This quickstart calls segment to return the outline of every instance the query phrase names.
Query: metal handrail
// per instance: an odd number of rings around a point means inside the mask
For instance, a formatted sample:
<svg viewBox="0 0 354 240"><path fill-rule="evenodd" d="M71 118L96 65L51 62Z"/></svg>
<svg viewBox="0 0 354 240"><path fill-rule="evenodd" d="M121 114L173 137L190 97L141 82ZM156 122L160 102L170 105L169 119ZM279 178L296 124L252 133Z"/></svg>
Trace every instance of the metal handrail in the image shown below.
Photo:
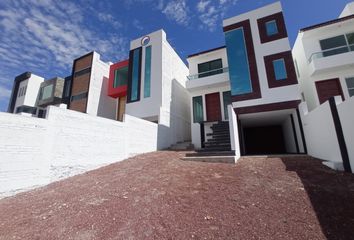
<svg viewBox="0 0 354 240"><path fill-rule="evenodd" d="M188 76L187 75L188 80L192 80L213 75L224 73L229 71L229 68L227 67L223 68L215 69L212 70L203 72L196 74Z"/></svg>
<svg viewBox="0 0 354 240"><path fill-rule="evenodd" d="M328 56L331 56L343 53L354 51L354 44L350 44L352 45L346 45L339 47L328 49L327 49L323 51L313 53L308 60L310 64L314 59L316 59L326 57L328 57L323 55L325 54L323 53L328 53L337 50L345 50L344 52L336 53L329 55Z"/></svg>

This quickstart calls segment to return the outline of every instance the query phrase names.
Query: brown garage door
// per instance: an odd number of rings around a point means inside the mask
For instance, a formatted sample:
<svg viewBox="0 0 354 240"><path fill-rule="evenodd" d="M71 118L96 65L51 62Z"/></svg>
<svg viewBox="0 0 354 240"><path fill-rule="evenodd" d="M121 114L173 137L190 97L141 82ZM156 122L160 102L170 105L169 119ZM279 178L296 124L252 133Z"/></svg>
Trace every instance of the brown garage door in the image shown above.
<svg viewBox="0 0 354 240"><path fill-rule="evenodd" d="M207 122L208 121L221 121L221 115L220 98L219 93L211 93L213 94L208 94L205 96L206 100Z"/></svg>
<svg viewBox="0 0 354 240"><path fill-rule="evenodd" d="M330 98L334 96L338 96L338 95L342 96L343 101L344 100L343 93L340 83L339 79L337 77L336 79L332 79L320 81L316 82L316 87L320 103L321 104L326 101Z"/></svg>

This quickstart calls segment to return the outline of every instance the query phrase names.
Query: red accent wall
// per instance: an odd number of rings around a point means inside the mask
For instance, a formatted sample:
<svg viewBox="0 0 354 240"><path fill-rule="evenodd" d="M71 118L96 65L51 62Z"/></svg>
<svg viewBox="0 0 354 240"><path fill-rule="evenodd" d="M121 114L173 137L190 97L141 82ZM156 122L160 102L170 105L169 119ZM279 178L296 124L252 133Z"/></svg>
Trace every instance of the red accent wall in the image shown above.
<svg viewBox="0 0 354 240"><path fill-rule="evenodd" d="M127 94L127 85L122 86L115 88L113 88L114 77L115 70L125 67L129 65L129 60L125 60L111 65L110 68L109 80L108 91L107 95L113 98L117 98L119 97L126 96Z"/></svg>

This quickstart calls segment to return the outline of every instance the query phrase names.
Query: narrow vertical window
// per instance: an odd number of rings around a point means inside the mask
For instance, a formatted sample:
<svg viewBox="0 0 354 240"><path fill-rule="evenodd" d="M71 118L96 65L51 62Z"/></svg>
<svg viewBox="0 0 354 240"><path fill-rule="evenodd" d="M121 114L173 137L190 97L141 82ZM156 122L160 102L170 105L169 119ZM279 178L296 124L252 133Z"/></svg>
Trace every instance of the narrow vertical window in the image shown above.
<svg viewBox="0 0 354 240"><path fill-rule="evenodd" d="M225 33L225 38L226 42L227 52L229 67L229 71L231 87L231 92L233 96L241 95L252 92L251 78L246 45L244 35L244 30L242 27L235 30L230 31Z"/></svg>
<svg viewBox="0 0 354 240"><path fill-rule="evenodd" d="M228 120L228 110L227 106L231 104L231 92L229 91L225 92L223 92L223 100L224 112L225 120Z"/></svg>
<svg viewBox="0 0 354 240"><path fill-rule="evenodd" d="M142 49L141 47L130 51L130 61L129 66L131 66L128 82L128 101L126 102L132 102L141 100L140 99L140 92L141 72L141 57Z"/></svg>
<svg viewBox="0 0 354 240"><path fill-rule="evenodd" d="M149 46L145 48L145 69L144 86L144 98L146 98L150 97L151 93L151 46Z"/></svg>
<svg viewBox="0 0 354 240"><path fill-rule="evenodd" d="M198 97L193 97L193 122L195 123L202 122L203 120L203 103L202 96L196 96Z"/></svg>
<svg viewBox="0 0 354 240"><path fill-rule="evenodd" d="M286 70L285 63L284 59L273 60L273 66L276 80L283 80L287 79L287 74Z"/></svg>
<svg viewBox="0 0 354 240"><path fill-rule="evenodd" d="M300 74L297 61L296 59L294 60L296 72L298 78L300 78Z"/></svg>

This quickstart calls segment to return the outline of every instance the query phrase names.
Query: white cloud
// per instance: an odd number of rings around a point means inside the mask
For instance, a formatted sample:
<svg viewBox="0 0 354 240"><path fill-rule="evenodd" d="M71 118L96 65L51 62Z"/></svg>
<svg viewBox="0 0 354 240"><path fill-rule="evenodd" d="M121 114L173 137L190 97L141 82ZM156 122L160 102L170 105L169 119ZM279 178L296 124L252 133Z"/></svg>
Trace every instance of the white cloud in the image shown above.
<svg viewBox="0 0 354 240"><path fill-rule="evenodd" d="M98 16L98 19L102 22L111 24L113 27L117 29L122 27L123 26L121 22L115 19L115 17L113 15L106 13L99 12L97 16Z"/></svg>
<svg viewBox="0 0 354 240"><path fill-rule="evenodd" d="M144 29L141 22L139 20L135 19L134 19L132 24L133 24L134 27L139 30L143 30Z"/></svg>
<svg viewBox="0 0 354 240"><path fill-rule="evenodd" d="M219 0L218 2L214 1L213 2L209 0L201 0L197 3L196 8L199 14L199 20L204 24L199 27L202 29L206 29L210 31L214 31L224 17L225 13L230 5L234 5L236 4L238 0Z"/></svg>
<svg viewBox="0 0 354 240"><path fill-rule="evenodd" d="M0 99L5 98L6 98L10 97L11 93L11 90L6 88L6 87L0 85Z"/></svg>
<svg viewBox="0 0 354 240"><path fill-rule="evenodd" d="M167 16L166 17L177 22L178 24L183 25L187 25L189 21L189 17L188 14L189 10L185 0L176 0L168 2L162 12L163 13Z"/></svg>

